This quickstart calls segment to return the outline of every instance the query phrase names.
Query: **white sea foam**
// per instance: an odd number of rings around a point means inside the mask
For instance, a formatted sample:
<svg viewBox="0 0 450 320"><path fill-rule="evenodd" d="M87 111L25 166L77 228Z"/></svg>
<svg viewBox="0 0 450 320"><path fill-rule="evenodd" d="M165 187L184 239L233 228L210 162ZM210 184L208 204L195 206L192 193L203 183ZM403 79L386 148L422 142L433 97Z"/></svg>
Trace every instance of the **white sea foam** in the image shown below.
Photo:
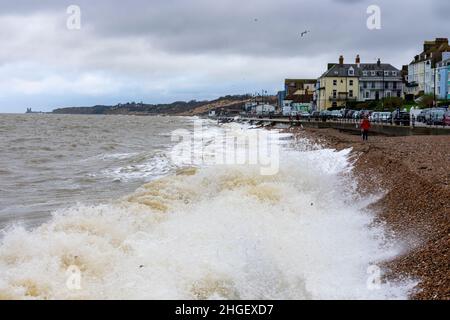
<svg viewBox="0 0 450 320"><path fill-rule="evenodd" d="M100 174L106 178L110 178L115 181L120 181L124 182L135 179L150 178L156 178L164 176L176 168L176 167L164 153L160 153L150 156L152 157L143 156L139 156L140 159L134 161L132 159L124 165L114 168L101 170Z"/></svg>
<svg viewBox="0 0 450 320"><path fill-rule="evenodd" d="M264 176L259 173L257 166L214 166L199 168L187 168L144 185L133 194L105 205L76 207L57 212L49 222L32 231L18 227L10 228L5 234L0 247L0 299L10 298L153 299L366 299L405 298L413 283L382 284L379 289L371 290L367 285L369 266L390 258L398 254L399 246L386 240L381 228L369 227L374 217L365 207L374 199L357 197L351 175L350 150L337 151L309 146L295 150L287 148L282 149L280 170L276 175ZM67 286L67 268L74 266L81 271L81 290L70 290Z"/></svg>

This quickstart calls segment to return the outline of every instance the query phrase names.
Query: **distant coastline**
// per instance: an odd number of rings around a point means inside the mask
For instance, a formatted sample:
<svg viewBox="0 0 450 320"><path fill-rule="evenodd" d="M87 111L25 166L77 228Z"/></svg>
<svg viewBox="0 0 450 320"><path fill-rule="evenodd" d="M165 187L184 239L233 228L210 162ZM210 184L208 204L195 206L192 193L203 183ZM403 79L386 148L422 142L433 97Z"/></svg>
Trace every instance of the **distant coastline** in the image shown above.
<svg viewBox="0 0 450 320"><path fill-rule="evenodd" d="M134 102L123 103L112 106L106 105L99 105L88 107L70 107L58 108L52 111L53 114L77 114L100 115L175 115L186 116L205 115L211 110L236 111L240 111L245 103L251 101L252 97L249 95L230 95L209 101L200 101L192 100L187 102L183 101L179 101L168 104L148 104L141 102L138 103ZM275 97L267 97L267 101L275 102Z"/></svg>

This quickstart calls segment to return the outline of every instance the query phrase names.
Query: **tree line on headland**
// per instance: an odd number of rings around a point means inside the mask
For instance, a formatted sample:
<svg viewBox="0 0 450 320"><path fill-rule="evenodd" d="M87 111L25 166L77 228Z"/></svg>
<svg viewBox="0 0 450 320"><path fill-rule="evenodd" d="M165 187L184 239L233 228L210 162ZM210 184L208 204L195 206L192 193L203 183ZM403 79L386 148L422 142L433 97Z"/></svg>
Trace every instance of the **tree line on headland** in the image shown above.
<svg viewBox="0 0 450 320"><path fill-rule="evenodd" d="M206 114L211 110L215 109L242 108L243 104L251 100L253 96L249 95L228 95L211 101L206 100L202 101L192 100L187 102L185 101L178 101L166 104L148 104L141 102L133 102L121 103L113 106L103 105L98 105L90 107L68 107L55 109L52 113L57 114L77 114L100 115L199 115Z"/></svg>

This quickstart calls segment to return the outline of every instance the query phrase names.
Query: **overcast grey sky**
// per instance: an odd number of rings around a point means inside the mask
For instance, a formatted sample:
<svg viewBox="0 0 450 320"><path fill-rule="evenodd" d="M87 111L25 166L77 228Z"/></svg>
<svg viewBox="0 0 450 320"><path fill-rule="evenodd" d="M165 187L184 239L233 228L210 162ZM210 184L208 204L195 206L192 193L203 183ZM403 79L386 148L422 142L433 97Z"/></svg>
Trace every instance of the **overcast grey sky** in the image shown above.
<svg viewBox="0 0 450 320"><path fill-rule="evenodd" d="M314 1L294 0L131 0L125 1L107 0L39 0L0 0L0 112L23 112L26 107L47 111L62 106L78 106L98 104L114 104L133 100L155 103L194 99L210 99L221 95L253 92L265 89L272 93L282 89L284 78L317 78L325 71L327 62L336 62L341 53L348 61L354 61L356 54L360 54L363 62L375 62L377 57L399 68L410 61L421 49L424 40L450 36L450 0L318 0ZM81 9L81 30L69 30L66 26L68 16L66 12L68 5L78 5ZM366 26L368 5L374 5L381 7L381 30L369 30ZM310 30L302 39L300 32Z"/></svg>

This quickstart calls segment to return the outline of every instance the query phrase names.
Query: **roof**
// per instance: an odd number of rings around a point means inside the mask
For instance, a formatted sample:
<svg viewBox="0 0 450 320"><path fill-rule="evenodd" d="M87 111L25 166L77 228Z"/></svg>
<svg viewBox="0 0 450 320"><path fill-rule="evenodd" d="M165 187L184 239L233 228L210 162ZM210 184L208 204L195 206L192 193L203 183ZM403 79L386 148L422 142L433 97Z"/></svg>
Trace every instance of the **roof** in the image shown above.
<svg viewBox="0 0 450 320"><path fill-rule="evenodd" d="M285 79L285 83L286 95L287 96L294 94L299 94L297 90L304 90L307 85L311 85L315 87L317 80L315 79Z"/></svg>
<svg viewBox="0 0 450 320"><path fill-rule="evenodd" d="M358 65L356 64L337 64L333 66L320 77L351 77L348 72L352 67L354 71L353 77L361 77L364 71L397 71L400 77L400 70L389 64L382 63L378 65L378 63L362 63Z"/></svg>
<svg viewBox="0 0 450 320"><path fill-rule="evenodd" d="M286 85L293 82L297 84L315 83L316 83L317 80L315 79L285 79L285 83Z"/></svg>
<svg viewBox="0 0 450 320"><path fill-rule="evenodd" d="M314 94L306 94L298 95L292 94L294 95L290 95L286 96L285 100L291 100L292 102L299 103L308 103L312 101L314 96L312 95Z"/></svg>
<svg viewBox="0 0 450 320"><path fill-rule="evenodd" d="M429 60L433 61L432 62L433 67L436 63L442 59L442 53L450 51L450 46L448 43L448 39L444 38L439 38L433 41L424 41L424 50L412 60L410 64L413 64Z"/></svg>

